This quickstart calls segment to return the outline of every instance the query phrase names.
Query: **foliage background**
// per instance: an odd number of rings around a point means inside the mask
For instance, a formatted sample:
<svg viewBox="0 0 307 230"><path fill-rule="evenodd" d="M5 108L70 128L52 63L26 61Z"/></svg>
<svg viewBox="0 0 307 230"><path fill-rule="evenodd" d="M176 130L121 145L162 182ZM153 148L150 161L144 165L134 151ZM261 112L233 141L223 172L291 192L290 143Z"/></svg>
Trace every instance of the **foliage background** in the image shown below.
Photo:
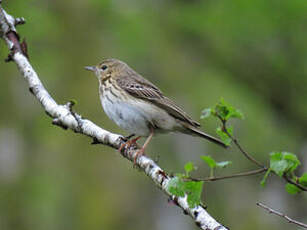
<svg viewBox="0 0 307 230"><path fill-rule="evenodd" d="M307 92L307 42L307 2L299 0L285 1L271 1L179 0L155 1L128 0L69 0L65 1L55 0L4 0L3 4L9 13L26 18L27 24L18 28L21 35L27 39L31 61L48 90L60 104L74 98L78 103L75 109L81 114L107 129L125 134L110 121L102 111L98 97L98 85L94 76L84 70L83 66L96 64L104 58L113 57L123 60L157 85L195 118L199 117L202 109L214 105L221 96L245 113L247 119L235 123L235 134L246 148L263 161L267 161L269 152L283 150L296 153L302 162L301 172L306 171L307 159L307 108L306 104ZM1 61L0 66L0 182L0 228L5 230L42 229L135 229L198 229L189 217L184 217L179 209L167 203L167 198L142 174L112 149L102 146L91 146L88 138L52 126L50 119L28 91L26 84L12 63L6 64ZM208 211L221 222L233 229L299 229L255 206L255 202L261 201L306 223L307 219L307 194L288 195L284 189L284 182L270 176L266 189L259 186L261 175L205 184L203 199L208 206ZM159 164L170 172L181 172L186 161L194 161L199 167L197 176L208 176L208 170L199 157L203 155L210 155L219 160L232 160L232 166L221 173L227 174L252 169L253 165L245 160L235 148L227 151L200 139L177 134L156 137L147 152L154 158L159 158ZM201 121L204 130L213 134L216 124L214 120ZM0 60L4 59L8 53L4 43L0 41Z"/></svg>

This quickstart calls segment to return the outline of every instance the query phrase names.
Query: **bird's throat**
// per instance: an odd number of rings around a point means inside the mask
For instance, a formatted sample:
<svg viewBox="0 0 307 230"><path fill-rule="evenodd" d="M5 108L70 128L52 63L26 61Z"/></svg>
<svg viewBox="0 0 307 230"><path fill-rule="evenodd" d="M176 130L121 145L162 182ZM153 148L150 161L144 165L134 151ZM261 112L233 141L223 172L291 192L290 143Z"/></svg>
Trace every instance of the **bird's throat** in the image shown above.
<svg viewBox="0 0 307 230"><path fill-rule="evenodd" d="M101 79L101 84L104 85L106 84L106 80L107 81L111 78L111 74L109 74L107 75Z"/></svg>

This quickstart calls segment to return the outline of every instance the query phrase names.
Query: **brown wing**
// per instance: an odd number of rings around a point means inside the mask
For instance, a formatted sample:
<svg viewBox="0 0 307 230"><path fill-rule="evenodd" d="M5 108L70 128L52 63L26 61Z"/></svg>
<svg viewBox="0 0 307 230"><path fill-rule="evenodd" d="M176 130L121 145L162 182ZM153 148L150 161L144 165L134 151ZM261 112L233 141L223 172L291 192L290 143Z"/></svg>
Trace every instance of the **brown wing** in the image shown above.
<svg viewBox="0 0 307 230"><path fill-rule="evenodd" d="M130 94L134 96L151 102L157 106L167 111L171 115L178 119L188 123L195 127L199 127L201 125L195 121L189 116L179 107L171 100L163 95L161 91L157 87L147 80L143 78L139 75L132 75L134 76L121 77L115 80L120 87Z"/></svg>

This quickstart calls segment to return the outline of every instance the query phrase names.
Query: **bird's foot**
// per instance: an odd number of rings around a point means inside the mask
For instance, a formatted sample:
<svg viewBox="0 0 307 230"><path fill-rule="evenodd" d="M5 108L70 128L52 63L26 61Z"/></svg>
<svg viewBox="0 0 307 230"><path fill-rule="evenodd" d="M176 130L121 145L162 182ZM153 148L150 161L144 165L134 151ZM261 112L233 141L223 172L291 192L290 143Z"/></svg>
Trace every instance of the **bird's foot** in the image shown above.
<svg viewBox="0 0 307 230"><path fill-rule="evenodd" d="M127 148L127 150L130 146L135 145L137 145L137 139L138 141L141 137L140 136L131 140L129 140L122 144L118 150L120 152L124 149L122 148ZM130 135L129 138L130 138L135 135Z"/></svg>

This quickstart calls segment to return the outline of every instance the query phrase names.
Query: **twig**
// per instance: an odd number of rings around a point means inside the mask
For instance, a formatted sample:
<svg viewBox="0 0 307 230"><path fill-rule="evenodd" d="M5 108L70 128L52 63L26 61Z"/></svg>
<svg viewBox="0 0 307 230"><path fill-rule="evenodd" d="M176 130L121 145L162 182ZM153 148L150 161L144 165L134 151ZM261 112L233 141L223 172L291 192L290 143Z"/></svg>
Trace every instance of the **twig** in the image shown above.
<svg viewBox="0 0 307 230"><path fill-rule="evenodd" d="M186 179L193 181L205 181L203 182L215 181L219 180L235 178L248 176L260 174L268 170L263 168L261 169L259 169L246 172L239 173L231 175L216 177L210 177L202 179L203 178L194 178L190 177Z"/></svg>
<svg viewBox="0 0 307 230"><path fill-rule="evenodd" d="M266 210L270 213L272 213L286 219L289 223L295 224L304 228L307 228L307 225L301 222L294 220L286 215L271 208L259 202L258 201L257 206L258 206Z"/></svg>
<svg viewBox="0 0 307 230"><path fill-rule="evenodd" d="M0 3L0 35L5 41L11 52L10 56L11 60L15 62L20 72L27 82L29 86L30 91L41 104L48 115L53 118L53 122L57 125L64 127L78 133L91 137L94 141L94 143L100 143L118 149L124 142L122 135L115 134L101 128L89 120L81 118L82 116L72 111L70 105L58 105L54 99L50 95L41 82L37 74L22 51L20 46L19 39L14 23L15 19L4 11ZM163 170L151 159L144 155L137 158L136 163L151 180L165 193L169 196L171 200L193 218L199 228L209 230L226 230L227 228L223 226L212 217L208 213L200 204L194 208L190 208L187 201L187 194L183 197L177 197L169 193L167 189L171 177ZM137 152L136 146L131 146L131 147L122 151L121 155L133 162Z"/></svg>
<svg viewBox="0 0 307 230"><path fill-rule="evenodd" d="M239 144L238 140L229 133L226 126L226 121L220 117L221 120L223 125L222 130L223 128L223 130L227 135L234 143L242 154L248 159L258 166L262 168L267 170L267 169L263 164L258 161L251 155L243 149L241 145Z"/></svg>
<svg viewBox="0 0 307 230"><path fill-rule="evenodd" d="M283 175L283 177L287 182L296 186L302 190L305 191L307 191L307 188L300 184L296 182L291 179L286 175Z"/></svg>
<svg viewBox="0 0 307 230"><path fill-rule="evenodd" d="M239 143L237 139L228 132L226 125L226 120L219 116L218 117L222 123L222 129L226 134L235 144L239 150L245 157L258 166L262 168L259 170L263 170L263 172L268 170L268 168L258 161L250 154L243 149L243 148ZM307 191L307 188L304 186L294 181L285 174L284 173L283 177L287 182L296 186L302 190L303 191ZM232 178L232 176L229 176L229 178ZM222 177L221 179L227 179ZM209 180L207 181L211 181L213 180ZM210 179L209 177L208 179ZM214 178L213 179L214 181Z"/></svg>

